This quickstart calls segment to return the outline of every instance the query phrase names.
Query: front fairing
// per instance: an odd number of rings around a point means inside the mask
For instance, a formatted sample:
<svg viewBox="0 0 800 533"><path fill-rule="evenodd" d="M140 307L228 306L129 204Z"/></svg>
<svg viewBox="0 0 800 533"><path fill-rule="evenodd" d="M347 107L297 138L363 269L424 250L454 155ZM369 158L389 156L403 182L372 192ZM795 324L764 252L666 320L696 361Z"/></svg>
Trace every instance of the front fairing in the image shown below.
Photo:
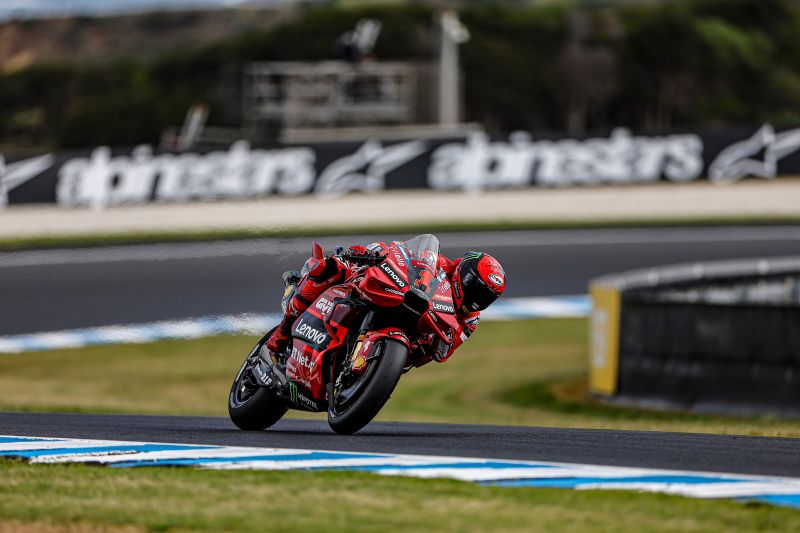
<svg viewBox="0 0 800 533"><path fill-rule="evenodd" d="M363 278L358 281L358 286L361 293L368 302L378 307L395 307L403 304L409 291L416 292L426 300L430 300L445 277L437 275L439 255L439 240L433 235L418 235L407 241L395 241L382 248L383 259L380 263L367 269Z"/></svg>

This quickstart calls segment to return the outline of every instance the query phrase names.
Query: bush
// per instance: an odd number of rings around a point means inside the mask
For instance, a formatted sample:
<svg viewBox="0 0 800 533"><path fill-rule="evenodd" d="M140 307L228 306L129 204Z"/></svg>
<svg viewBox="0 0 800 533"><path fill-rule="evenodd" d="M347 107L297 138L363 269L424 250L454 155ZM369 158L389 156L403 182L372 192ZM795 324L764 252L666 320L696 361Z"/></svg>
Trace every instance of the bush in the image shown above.
<svg viewBox="0 0 800 533"><path fill-rule="evenodd" d="M467 3L460 13L473 38L462 46L466 120L484 123L496 134L516 129L581 132L588 129L605 130L622 125L645 131L754 123L767 120L794 123L800 115L800 6L792 0L675 0L667 2L627 3L580 7L573 3L520 6L498 3ZM252 60L330 60L335 39L364 16L380 19L384 27L375 52L381 60L434 60L438 42L433 27L434 9L416 4L345 7L330 5L305 8L272 31L248 31L230 39L189 51L169 52L152 61L122 60L99 64L38 65L0 77L0 142L22 138L36 142L67 146L155 141L163 127L180 123L188 107L201 100L211 105L210 124L240 125L241 65ZM146 19L167 29L188 15Z"/></svg>

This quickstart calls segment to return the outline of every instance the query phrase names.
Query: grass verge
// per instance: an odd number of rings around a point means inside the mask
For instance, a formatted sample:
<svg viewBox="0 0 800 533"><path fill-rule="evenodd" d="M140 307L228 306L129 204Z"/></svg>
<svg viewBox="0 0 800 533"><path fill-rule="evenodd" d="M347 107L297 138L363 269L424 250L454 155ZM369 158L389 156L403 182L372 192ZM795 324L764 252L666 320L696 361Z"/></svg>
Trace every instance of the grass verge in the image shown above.
<svg viewBox="0 0 800 533"><path fill-rule="evenodd" d="M31 465L0 460L0 530L88 531L98 528L115 530L298 531L555 531L592 532L619 531L622 516L626 528L633 531L800 531L800 511L751 503L698 500L672 496L618 491L583 491L551 489L501 488L448 480L423 480L346 472L307 472L207 471L163 468L112 469L77 465Z"/></svg>
<svg viewBox="0 0 800 533"><path fill-rule="evenodd" d="M800 436L800 421L773 417L739 418L683 413L670 413L606 406L585 398L587 327L586 319L554 319L529 321L485 323L449 362L415 369L403 377L391 400L378 417L382 420L531 425L562 427L606 428L784 436ZM226 396L234 374L256 338L238 336L223 336L187 341L167 341L138 345L100 346L50 352L0 356L0 410L226 415ZM290 416L323 417L291 411Z"/></svg>
<svg viewBox="0 0 800 533"><path fill-rule="evenodd" d="M292 228L260 229L239 228L230 230L134 232L110 234L64 235L47 235L13 238L0 238L0 251L16 251L20 250L74 247L92 247L112 245L175 242L191 242L221 240L238 240L256 238L285 238L367 234L363 226L334 225L314 228L296 227ZM668 227L800 224L800 217L737 216L731 217L621 219L531 220L499 220L491 222L440 222L405 224L379 225L370 226L368 234L402 234L525 230L534 229L568 229L642 227Z"/></svg>

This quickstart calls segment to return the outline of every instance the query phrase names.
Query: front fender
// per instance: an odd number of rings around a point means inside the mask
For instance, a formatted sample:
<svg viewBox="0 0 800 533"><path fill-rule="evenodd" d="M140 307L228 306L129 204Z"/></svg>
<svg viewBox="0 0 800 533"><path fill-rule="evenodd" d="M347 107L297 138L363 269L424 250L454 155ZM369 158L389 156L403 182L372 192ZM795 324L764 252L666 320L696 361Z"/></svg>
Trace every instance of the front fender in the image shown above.
<svg viewBox="0 0 800 533"><path fill-rule="evenodd" d="M357 353L353 354L351 361L351 368L354 373L359 374L364 371L367 365L367 361L377 356L375 353L375 346L383 339L390 339L403 345L406 349L406 353L410 353L410 341L405 333L395 327L387 327L385 328L369 331L365 336L358 349Z"/></svg>
<svg viewBox="0 0 800 533"><path fill-rule="evenodd" d="M374 343L383 338L388 338L400 342L406 346L406 348L410 350L410 341L406 334L398 328L392 327L388 327L370 331L365 335L365 350L369 348Z"/></svg>

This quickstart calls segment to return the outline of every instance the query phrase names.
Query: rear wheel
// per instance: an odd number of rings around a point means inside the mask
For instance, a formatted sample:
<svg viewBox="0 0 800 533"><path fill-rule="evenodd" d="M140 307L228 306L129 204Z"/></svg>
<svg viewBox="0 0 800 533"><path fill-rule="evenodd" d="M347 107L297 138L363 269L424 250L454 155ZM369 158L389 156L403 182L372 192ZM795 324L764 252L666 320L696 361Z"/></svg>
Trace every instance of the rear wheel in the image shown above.
<svg viewBox="0 0 800 533"><path fill-rule="evenodd" d="M252 370L259 358L259 353L269 336L271 331L256 345L242 365L233 383L229 394L228 405L229 416L234 424L242 430L263 430L279 421L288 409L283 402L275 396L273 392L257 384L252 374Z"/></svg>
<svg viewBox="0 0 800 533"><path fill-rule="evenodd" d="M333 430L340 434L353 434L369 423L378 413L391 395L397 384L404 368L408 351L404 344L388 339L382 339L376 343L370 355L368 365L364 372L358 376L350 376L346 383L339 383L335 389L334 397L328 410L328 423Z"/></svg>

